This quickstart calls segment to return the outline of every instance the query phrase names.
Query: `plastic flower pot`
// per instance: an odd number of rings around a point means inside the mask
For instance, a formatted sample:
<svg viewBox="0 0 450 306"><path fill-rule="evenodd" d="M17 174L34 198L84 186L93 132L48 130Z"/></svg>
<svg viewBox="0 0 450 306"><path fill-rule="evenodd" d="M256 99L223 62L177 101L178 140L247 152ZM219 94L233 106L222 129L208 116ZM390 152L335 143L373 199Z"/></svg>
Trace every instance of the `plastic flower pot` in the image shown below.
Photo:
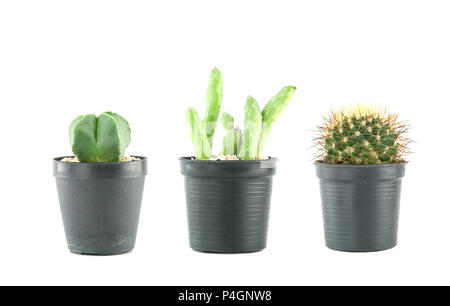
<svg viewBox="0 0 450 306"><path fill-rule="evenodd" d="M272 186L272 178L276 171L277 159L273 158L266 160L225 160L221 161L201 160L193 160L188 156L187 158L180 158L181 171L184 176L190 244L191 248L199 252L216 253L247 253L260 251L266 248Z"/></svg>
<svg viewBox="0 0 450 306"><path fill-rule="evenodd" d="M353 252L366 252L386 250L397 246L397 239L401 186L401 180L405 173L405 163L401 163L377 165L344 165L315 162L316 172L320 180L320 185L323 211L325 238L327 247L334 250Z"/></svg>
<svg viewBox="0 0 450 306"><path fill-rule="evenodd" d="M147 171L147 159L143 157L137 161L108 163L73 163L60 161L63 157L53 159L53 166L64 227L69 250L75 254L98 255L114 255L130 252L134 247L136 238L145 178Z"/></svg>

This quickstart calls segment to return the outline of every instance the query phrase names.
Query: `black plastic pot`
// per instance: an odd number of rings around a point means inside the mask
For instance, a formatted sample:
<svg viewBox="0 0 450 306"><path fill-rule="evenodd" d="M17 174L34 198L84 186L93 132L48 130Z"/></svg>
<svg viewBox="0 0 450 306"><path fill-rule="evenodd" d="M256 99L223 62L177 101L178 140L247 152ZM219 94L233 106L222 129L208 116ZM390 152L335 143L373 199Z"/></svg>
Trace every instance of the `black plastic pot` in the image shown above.
<svg viewBox="0 0 450 306"><path fill-rule="evenodd" d="M180 158L181 171L185 179L185 185L190 243L191 248L197 251L212 253L245 253L261 251L266 247L272 185L272 178L276 171L276 165L277 159L273 158L259 161L231 160L218 161L200 160L193 160L188 156L187 158Z"/></svg>
<svg viewBox="0 0 450 306"><path fill-rule="evenodd" d="M59 161L64 157L54 158L53 167L67 242L70 251L77 254L96 255L115 255L129 252L134 248L138 225L145 178L147 171L147 160L144 156L138 161L110 163L72 163Z"/></svg>
<svg viewBox="0 0 450 306"><path fill-rule="evenodd" d="M397 243L397 239L400 199L401 187L401 180L405 173L405 163L377 165L337 165L315 162L316 172L320 180L326 244L329 249L352 252L365 252L386 250L395 247Z"/></svg>

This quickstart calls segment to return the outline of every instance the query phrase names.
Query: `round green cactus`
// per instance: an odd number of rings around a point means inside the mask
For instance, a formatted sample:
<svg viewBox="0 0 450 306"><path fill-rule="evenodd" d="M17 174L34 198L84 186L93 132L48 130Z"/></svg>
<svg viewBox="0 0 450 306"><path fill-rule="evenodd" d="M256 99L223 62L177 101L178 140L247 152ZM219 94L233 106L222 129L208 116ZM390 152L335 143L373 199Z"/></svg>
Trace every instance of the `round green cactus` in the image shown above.
<svg viewBox="0 0 450 306"><path fill-rule="evenodd" d="M73 152L80 162L120 162L131 140L130 135L131 131L128 122L122 117L116 113L109 112L105 112L98 116L91 114L78 116L72 122L69 129L70 142L72 147Z"/></svg>
<svg viewBox="0 0 450 306"><path fill-rule="evenodd" d="M403 136L407 131L407 126L403 123L397 121L397 115L388 113L378 108L358 105L347 110L343 110L339 112L332 112L330 116L325 120L325 124L319 128L320 132L320 136L316 141L320 151L320 157L323 162L335 164L381 164L403 162L403 155L408 152L407 146L410 141Z"/></svg>

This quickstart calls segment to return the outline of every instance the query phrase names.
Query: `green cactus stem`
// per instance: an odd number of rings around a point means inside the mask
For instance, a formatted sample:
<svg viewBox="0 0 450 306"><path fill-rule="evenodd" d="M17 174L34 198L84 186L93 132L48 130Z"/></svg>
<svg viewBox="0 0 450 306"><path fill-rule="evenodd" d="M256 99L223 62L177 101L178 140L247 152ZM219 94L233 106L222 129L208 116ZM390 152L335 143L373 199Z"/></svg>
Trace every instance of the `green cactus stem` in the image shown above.
<svg viewBox="0 0 450 306"><path fill-rule="evenodd" d="M261 132L258 149L257 155L259 156L261 153L264 145L272 129L274 123L284 108L288 103L291 99L295 93L296 87L292 86L286 86L271 99L265 106L262 112L262 123Z"/></svg>
<svg viewBox="0 0 450 306"><path fill-rule="evenodd" d="M186 119L190 128L191 136L196 155L196 159L207 159L211 158L212 154L211 152L213 144L213 139L221 107L223 87L223 82L221 72L215 67L210 74L209 84L206 97L207 101L206 109L203 121L196 110L192 108L188 109L186 115Z"/></svg>
<svg viewBox="0 0 450 306"><path fill-rule="evenodd" d="M320 129L320 136L317 140L317 142L323 162L335 164L378 164L395 163L404 161L402 156L410 151L407 147L409 140L403 136L407 131L407 125L397 121L398 116L395 114L390 114L377 108L359 105L347 110L343 110L340 112L333 112Z"/></svg>
<svg viewBox="0 0 450 306"><path fill-rule="evenodd" d="M223 128L228 131L232 130L234 127L234 118L228 113L224 112L222 115L222 119L221 120Z"/></svg>
<svg viewBox="0 0 450 306"><path fill-rule="evenodd" d="M186 114L186 120L189 126L191 134L191 138L193 143L196 156L196 159L209 159L212 155L210 146L203 128L203 123L201 118L198 112L193 108L189 108Z"/></svg>
<svg viewBox="0 0 450 306"><path fill-rule="evenodd" d="M227 113L222 113L222 124L224 128L227 132L223 139L222 154L225 155L238 155L241 146L242 140L242 133L238 128L234 128L234 119L231 115Z"/></svg>
<svg viewBox="0 0 450 306"><path fill-rule="evenodd" d="M255 159L259 156L257 153L261 130L262 121L262 117L260 109L256 100L252 97L248 96L245 106L244 129L244 134L243 145L240 150L239 157L241 159L250 160Z"/></svg>
<svg viewBox="0 0 450 306"><path fill-rule="evenodd" d="M128 122L118 114L110 112L105 112L98 116L92 114L84 115L76 117L72 122L69 128L70 143L72 147L73 152L80 162L92 163L95 162L120 162L131 140L130 136L131 132Z"/></svg>
<svg viewBox="0 0 450 306"><path fill-rule="evenodd" d="M206 97L207 101L206 109L203 123L206 136L211 148L213 147L213 139L218 119L220 112L223 94L223 80L221 72L215 67L210 73L210 77L209 84Z"/></svg>

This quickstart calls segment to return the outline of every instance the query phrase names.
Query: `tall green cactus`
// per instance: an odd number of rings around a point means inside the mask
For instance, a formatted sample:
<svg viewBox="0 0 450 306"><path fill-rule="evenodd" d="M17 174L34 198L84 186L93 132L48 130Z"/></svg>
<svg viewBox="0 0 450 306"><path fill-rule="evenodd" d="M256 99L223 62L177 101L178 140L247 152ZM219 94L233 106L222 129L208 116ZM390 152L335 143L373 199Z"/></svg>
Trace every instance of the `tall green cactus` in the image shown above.
<svg viewBox="0 0 450 306"><path fill-rule="evenodd" d="M250 96L247 99L245 106L244 133L234 127L234 119L229 113L223 113L222 118L222 124L227 132L223 140L222 149L223 155L236 155L241 159L258 159L264 145L276 119L292 97L296 89L294 86L286 86L266 104L262 113L255 99ZM212 155L213 139L221 107L223 90L223 80L220 72L216 67L211 71L207 95L207 103L205 115L203 121L195 109L191 108L187 111L186 118L190 128L191 136L195 151L196 159L210 159Z"/></svg>
<svg viewBox="0 0 450 306"><path fill-rule="evenodd" d="M286 86L279 92L267 103L262 112L262 121L261 134L259 142L258 151L257 155L259 156L266 141L272 129L274 123L284 108L288 103L291 99L295 93L296 87L292 86Z"/></svg>
<svg viewBox="0 0 450 306"><path fill-rule="evenodd" d="M222 154L225 155L238 155L241 146L242 140L242 133L238 128L234 128L234 118L228 113L222 113L222 124L224 128L227 132L223 139Z"/></svg>
<svg viewBox="0 0 450 306"><path fill-rule="evenodd" d="M244 129L244 133L243 146L242 146L239 154L239 158L247 160L257 159L258 155L258 146L260 137L262 121L262 117L260 109L256 100L252 97L248 96L245 106Z"/></svg>
<svg viewBox="0 0 450 306"><path fill-rule="evenodd" d="M92 114L84 115L76 117L72 122L69 128L69 137L73 152L80 162L120 162L131 140L130 136L131 132L128 122L122 117L116 113L109 112L105 112L98 116Z"/></svg>

